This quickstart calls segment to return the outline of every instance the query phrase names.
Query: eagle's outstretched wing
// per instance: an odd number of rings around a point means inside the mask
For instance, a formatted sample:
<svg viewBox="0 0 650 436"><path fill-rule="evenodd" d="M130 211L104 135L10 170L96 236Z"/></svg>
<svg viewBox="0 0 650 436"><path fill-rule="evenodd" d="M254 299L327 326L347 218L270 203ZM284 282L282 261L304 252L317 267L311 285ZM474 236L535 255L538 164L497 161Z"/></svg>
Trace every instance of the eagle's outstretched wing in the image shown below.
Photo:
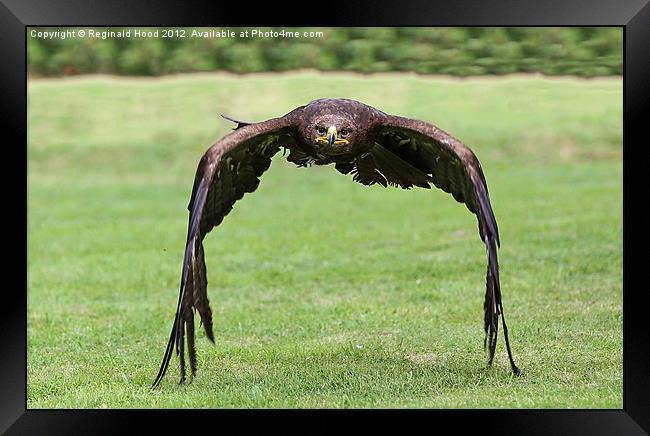
<svg viewBox="0 0 650 436"><path fill-rule="evenodd" d="M431 124L421 121L397 116L383 115L376 120L374 142L372 148L366 153L358 157L354 164L337 165L337 170L344 173L352 173L354 180L367 185L378 183L384 186L391 185L408 189L413 186L430 188L430 183L450 194L459 202L464 203L469 210L477 216L479 233L486 246L488 260L484 309L485 344L489 352L489 363L492 363L496 346L499 313L502 319L507 349L513 372L519 375L519 370L513 361L502 307L497 254L497 246L500 244L497 223L490 203L487 185L479 162L474 153L460 141Z"/></svg>
<svg viewBox="0 0 650 436"><path fill-rule="evenodd" d="M178 303L174 322L169 340L159 372L152 387L156 387L165 375L175 346L180 360L181 384L185 379L185 334L186 336L191 375L194 375L196 368L196 355L194 343L194 309L199 313L208 338L214 343L212 328L212 316L207 295L206 271L202 241L206 234L219 224L230 211L234 203L246 193L254 191L258 187L260 175L269 168L272 156L276 154L281 146L290 147L295 143L289 132L295 119L293 111L283 117L253 124L238 123L236 130L218 141L208 149L199 162L188 207L189 211L188 233L183 263Z"/></svg>

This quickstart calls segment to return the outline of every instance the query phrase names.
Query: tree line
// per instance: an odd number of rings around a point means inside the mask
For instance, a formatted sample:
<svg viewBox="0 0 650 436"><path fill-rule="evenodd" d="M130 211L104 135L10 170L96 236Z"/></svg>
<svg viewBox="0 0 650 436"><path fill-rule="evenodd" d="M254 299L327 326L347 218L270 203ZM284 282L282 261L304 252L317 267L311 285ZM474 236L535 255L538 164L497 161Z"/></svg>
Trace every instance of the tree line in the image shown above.
<svg viewBox="0 0 650 436"><path fill-rule="evenodd" d="M93 37L88 36L88 28L84 28L87 37L39 37L27 35L27 68L30 76L55 76L93 73L154 76L186 72L221 71L244 73L306 69L367 73L397 71L408 71L423 74L445 74L459 76L536 72L548 75L570 75L587 76L620 75L623 69L623 33L621 27L572 27L566 28L544 27L457 27L281 28L256 28L259 37L243 37L244 28L230 27L221 29L201 29L202 37L189 37L196 29L138 28L144 31L129 36L111 37L110 33L130 28L93 28ZM50 36L56 34L54 28L43 28Z"/></svg>

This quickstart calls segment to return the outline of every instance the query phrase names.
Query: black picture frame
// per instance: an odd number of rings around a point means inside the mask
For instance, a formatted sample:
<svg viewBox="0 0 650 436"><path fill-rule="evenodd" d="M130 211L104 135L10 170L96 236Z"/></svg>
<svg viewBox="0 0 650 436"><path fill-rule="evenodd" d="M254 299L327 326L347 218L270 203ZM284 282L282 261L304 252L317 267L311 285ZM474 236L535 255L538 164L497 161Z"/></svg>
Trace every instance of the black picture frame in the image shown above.
<svg viewBox="0 0 650 436"><path fill-rule="evenodd" d="M290 430L298 416L311 418L309 423L321 422L334 427L334 420L323 421L324 416L372 418L373 424L394 423L401 427L416 421L432 431L448 426L461 434L477 428L483 433L542 435L551 434L648 434L650 430L650 360L645 356L650 347L650 330L643 314L645 288L635 286L644 270L636 267L644 256L631 253L630 236L642 217L633 213L634 200L642 197L632 193L633 182L634 166L643 164L636 154L648 141L635 142L648 119L643 116L650 102L650 7L647 0L516 1L508 0L486 2L466 0L435 3L423 1L328 3L320 9L287 4L190 1L88 1L0 0L0 30L3 58L0 64L1 113L5 126L3 134L5 157L3 176L5 195L12 194L16 197L5 200L5 217L15 217L17 227L25 229L25 239L4 247L8 258L24 265L23 269L6 267L5 277L20 276L12 271L24 271L24 275L4 286L0 331L2 340L0 361L0 430L9 434L84 434L115 433L133 429L133 425L156 423L168 431L193 425L205 425L214 431L234 423L240 431L262 421L247 419L254 414L265 420L278 415L277 411L87 410L26 410L27 192L14 187L27 184L26 51L26 26L107 25L173 26L262 25L305 26L310 25L381 26L410 25L445 26L500 25L533 26L618 26L624 27L624 283L624 400L622 410L478 410L384 411L380 414L370 411L282 411L284 426ZM17 158L23 158L24 165L18 165Z"/></svg>

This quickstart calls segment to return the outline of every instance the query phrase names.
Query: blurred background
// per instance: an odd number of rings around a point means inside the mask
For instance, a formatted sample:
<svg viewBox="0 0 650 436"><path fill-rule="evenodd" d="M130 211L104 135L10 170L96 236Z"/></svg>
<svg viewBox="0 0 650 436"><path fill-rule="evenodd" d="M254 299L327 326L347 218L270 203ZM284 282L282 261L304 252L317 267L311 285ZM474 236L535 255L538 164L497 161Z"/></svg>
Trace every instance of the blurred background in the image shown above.
<svg viewBox="0 0 650 436"><path fill-rule="evenodd" d="M614 27L533 28L511 27L429 28L415 27L325 28L259 28L260 32L323 32L323 37L299 38L181 38L176 36L153 38L84 38L50 39L28 38L28 73L34 76L52 76L93 73L128 75L161 75L175 73L205 71L226 71L235 73L270 72L304 69L369 73L392 71L410 71L423 74L445 74L457 76L538 72L549 75L605 76L622 74L622 29ZM97 28L98 31L118 31L124 28ZM189 35L195 28L177 28ZM238 33L243 28L222 28ZM43 28L50 31L56 28Z"/></svg>

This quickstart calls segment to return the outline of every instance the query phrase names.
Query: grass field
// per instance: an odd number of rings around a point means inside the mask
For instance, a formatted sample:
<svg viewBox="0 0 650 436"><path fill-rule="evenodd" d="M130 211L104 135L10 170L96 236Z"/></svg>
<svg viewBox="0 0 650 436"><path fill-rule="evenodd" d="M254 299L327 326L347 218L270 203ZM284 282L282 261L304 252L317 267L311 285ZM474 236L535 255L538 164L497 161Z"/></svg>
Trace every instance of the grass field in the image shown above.
<svg viewBox="0 0 650 436"><path fill-rule="evenodd" d="M431 78L408 75L354 75L303 73L238 76L212 74L146 79L100 77L30 80L28 90L28 408L430 407L435 408L622 408L622 82L619 78L587 79L524 76L467 79ZM442 191L386 189L359 185L329 167L297 169L278 154L256 193L247 195L205 242L210 296L217 346L210 345L201 329L197 334L199 372L192 385L178 386L178 365L175 358L160 390L149 390L164 352L176 305L187 222L186 208L198 159L209 145L232 128L218 113L257 121L283 114L313 98L341 96L357 99L388 112L431 121L467 143L482 161L501 235L500 263L504 305L514 355L523 375L512 377L501 334L494 365L487 369L482 326L486 258L474 217Z"/></svg>

